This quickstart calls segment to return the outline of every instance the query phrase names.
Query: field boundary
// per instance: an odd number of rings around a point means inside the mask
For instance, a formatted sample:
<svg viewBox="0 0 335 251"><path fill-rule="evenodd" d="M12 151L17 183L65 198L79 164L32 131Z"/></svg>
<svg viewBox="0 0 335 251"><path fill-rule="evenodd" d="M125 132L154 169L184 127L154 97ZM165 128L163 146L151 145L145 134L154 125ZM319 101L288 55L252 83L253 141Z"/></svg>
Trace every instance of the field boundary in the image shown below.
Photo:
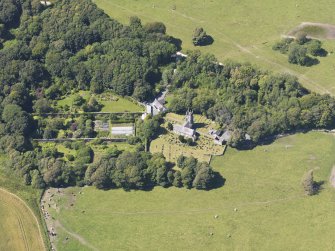
<svg viewBox="0 0 335 251"><path fill-rule="evenodd" d="M47 250L46 247L44 240L42 236L42 233L40 223L38 219L35 214L25 201L15 194L3 188L0 188L0 192L1 191L8 194L12 196L18 200L22 203L23 203L24 207L26 207L30 213L33 217L37 224L39 235L40 240L42 244L43 249L46 250Z"/></svg>

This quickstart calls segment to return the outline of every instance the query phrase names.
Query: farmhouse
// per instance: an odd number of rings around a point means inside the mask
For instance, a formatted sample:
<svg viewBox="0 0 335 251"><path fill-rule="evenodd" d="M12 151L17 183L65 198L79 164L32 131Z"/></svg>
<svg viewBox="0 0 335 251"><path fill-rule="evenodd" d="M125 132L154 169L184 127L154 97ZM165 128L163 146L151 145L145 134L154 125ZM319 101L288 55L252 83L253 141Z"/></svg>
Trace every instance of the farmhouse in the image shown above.
<svg viewBox="0 0 335 251"><path fill-rule="evenodd" d="M194 142L196 138L196 130L191 128L193 127L193 112L189 111L186 114L185 119L185 123L182 125L174 124L173 127L173 131L174 133L185 137L186 138L191 138Z"/></svg>
<svg viewBox="0 0 335 251"><path fill-rule="evenodd" d="M157 98L151 103L145 103L146 111L143 115L142 113L142 119L145 119L147 115L151 114L149 115L153 116L157 115L160 113L167 111L167 108L164 106L165 102L165 97L167 93L167 91L166 91L162 93L162 95Z"/></svg>
<svg viewBox="0 0 335 251"><path fill-rule="evenodd" d="M209 135L214 139L214 143L218 145L223 145L227 143L231 138L231 132L227 130L228 131L223 132L222 130L209 130Z"/></svg>

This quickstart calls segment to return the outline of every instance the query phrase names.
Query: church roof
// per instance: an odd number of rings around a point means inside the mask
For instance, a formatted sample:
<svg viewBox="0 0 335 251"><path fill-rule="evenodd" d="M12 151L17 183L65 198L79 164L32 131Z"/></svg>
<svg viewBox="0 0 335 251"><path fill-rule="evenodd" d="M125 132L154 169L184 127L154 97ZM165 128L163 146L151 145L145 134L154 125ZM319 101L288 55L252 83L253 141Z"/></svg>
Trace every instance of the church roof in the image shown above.
<svg viewBox="0 0 335 251"><path fill-rule="evenodd" d="M192 137L195 135L195 130L190 128L185 127L181 125L176 124L173 126L173 130L176 132Z"/></svg>

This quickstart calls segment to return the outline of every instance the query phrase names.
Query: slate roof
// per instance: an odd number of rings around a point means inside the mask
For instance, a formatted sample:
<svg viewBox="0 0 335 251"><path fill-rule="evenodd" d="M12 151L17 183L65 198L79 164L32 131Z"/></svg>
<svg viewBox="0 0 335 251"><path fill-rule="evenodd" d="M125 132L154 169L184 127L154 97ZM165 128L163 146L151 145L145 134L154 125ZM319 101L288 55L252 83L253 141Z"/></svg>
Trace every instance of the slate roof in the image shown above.
<svg viewBox="0 0 335 251"><path fill-rule="evenodd" d="M195 135L195 130L190 128L185 127L181 125L176 124L174 125L173 126L173 131L179 134L184 135L190 137L194 137Z"/></svg>

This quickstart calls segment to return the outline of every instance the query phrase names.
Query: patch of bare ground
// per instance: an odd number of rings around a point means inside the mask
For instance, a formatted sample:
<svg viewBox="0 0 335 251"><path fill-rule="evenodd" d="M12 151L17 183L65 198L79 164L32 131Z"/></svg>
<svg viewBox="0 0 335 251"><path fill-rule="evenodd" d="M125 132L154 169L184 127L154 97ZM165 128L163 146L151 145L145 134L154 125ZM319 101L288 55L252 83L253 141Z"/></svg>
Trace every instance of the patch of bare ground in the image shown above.
<svg viewBox="0 0 335 251"><path fill-rule="evenodd" d="M330 181L331 186L335 188L335 166L334 166L331 172Z"/></svg>
<svg viewBox="0 0 335 251"><path fill-rule="evenodd" d="M65 229L61 224L61 223L51 216L49 212L50 209L55 210L58 214L60 211L60 207L59 203L61 198L65 198L67 200L64 207L68 209L73 207L76 201L76 194L73 192L66 194L64 188L48 188L45 192L41 201L41 209L47 226L47 230L50 240L52 250L56 251L56 245L58 235L57 230L58 228ZM67 230L65 232L69 234L80 242L84 245L88 246L92 249L95 249L88 244L75 233L71 232ZM81 191L78 192L81 194Z"/></svg>
<svg viewBox="0 0 335 251"><path fill-rule="evenodd" d="M304 32L306 33L308 37L312 38L323 39L327 39L334 40L335 38L335 25L330 24L320 23L304 22L299 25L290 31L287 35L289 37L295 37L296 34L300 32Z"/></svg>

